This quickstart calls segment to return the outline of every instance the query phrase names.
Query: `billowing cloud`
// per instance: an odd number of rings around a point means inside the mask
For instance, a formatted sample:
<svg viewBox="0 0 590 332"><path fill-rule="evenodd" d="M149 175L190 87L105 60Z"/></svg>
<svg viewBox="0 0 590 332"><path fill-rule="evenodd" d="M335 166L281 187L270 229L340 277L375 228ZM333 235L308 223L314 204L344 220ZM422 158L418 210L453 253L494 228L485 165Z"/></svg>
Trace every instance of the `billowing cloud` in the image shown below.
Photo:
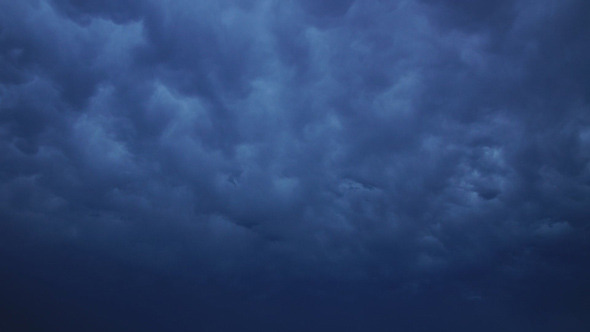
<svg viewBox="0 0 590 332"><path fill-rule="evenodd" d="M4 262L1 327L8 330L118 330L387 331L391 330L584 331L590 326L587 316L590 195L590 52L588 4L581 0L553 1L504 0L486 4L462 1L182 1L115 1L29 0L0 1L0 254Z"/></svg>

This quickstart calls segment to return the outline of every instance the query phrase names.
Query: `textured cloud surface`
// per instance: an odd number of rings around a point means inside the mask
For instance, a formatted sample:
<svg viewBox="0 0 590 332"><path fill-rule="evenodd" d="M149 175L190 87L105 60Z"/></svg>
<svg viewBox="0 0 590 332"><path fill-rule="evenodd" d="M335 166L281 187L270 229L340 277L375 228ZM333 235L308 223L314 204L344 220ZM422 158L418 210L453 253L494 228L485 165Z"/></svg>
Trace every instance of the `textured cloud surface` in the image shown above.
<svg viewBox="0 0 590 332"><path fill-rule="evenodd" d="M590 330L590 32L590 3L582 0L410 1L140 0L0 0L0 329L10 331L586 331Z"/></svg>

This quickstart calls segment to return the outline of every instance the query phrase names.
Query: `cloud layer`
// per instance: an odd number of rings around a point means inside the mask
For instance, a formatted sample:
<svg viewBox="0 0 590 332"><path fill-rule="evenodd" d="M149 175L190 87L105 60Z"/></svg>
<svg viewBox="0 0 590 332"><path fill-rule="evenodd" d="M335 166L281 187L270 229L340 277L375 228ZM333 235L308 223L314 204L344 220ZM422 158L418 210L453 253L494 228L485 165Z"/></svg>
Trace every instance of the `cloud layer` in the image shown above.
<svg viewBox="0 0 590 332"><path fill-rule="evenodd" d="M380 331L483 330L587 331L589 310L590 122L590 72L589 3L580 0L554 1L503 0L484 4L465 1L276 1L272 0L154 1L0 0L0 252L3 262L2 304L6 329L105 330Z"/></svg>

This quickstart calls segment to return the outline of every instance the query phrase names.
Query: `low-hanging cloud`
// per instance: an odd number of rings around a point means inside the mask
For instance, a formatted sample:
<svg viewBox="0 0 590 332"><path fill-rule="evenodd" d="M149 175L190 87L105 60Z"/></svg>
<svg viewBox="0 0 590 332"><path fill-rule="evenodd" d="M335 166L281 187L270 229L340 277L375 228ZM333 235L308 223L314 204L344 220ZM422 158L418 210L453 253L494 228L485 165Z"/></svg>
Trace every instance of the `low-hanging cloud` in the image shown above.
<svg viewBox="0 0 590 332"><path fill-rule="evenodd" d="M590 323L586 316L588 229L590 211L589 46L587 14L590 7L583 1L542 1L508 0L485 4L456 1L181 1L117 1L29 0L0 2L0 252L6 261L6 282L19 281L14 292L3 287L5 305L16 315L5 323L32 328L57 328L64 317L38 298L44 292L70 310L86 300L93 313L75 310L81 317L65 324L72 330L111 314L113 323L96 323L97 329L190 330L297 330L459 330L475 326L484 330L585 330ZM35 318L28 323L19 316L33 313Z"/></svg>

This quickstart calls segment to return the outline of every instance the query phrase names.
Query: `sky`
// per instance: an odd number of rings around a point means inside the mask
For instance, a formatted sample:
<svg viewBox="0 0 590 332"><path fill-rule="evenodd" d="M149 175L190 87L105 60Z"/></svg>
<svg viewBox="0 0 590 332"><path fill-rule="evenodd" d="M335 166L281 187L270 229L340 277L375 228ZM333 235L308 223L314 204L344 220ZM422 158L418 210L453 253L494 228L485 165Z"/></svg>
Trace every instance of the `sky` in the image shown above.
<svg viewBox="0 0 590 332"><path fill-rule="evenodd" d="M178 331L325 331L507 331L590 331L590 2L583 0L500 0L496 1L436 0L0 0L0 331Z"/></svg>

